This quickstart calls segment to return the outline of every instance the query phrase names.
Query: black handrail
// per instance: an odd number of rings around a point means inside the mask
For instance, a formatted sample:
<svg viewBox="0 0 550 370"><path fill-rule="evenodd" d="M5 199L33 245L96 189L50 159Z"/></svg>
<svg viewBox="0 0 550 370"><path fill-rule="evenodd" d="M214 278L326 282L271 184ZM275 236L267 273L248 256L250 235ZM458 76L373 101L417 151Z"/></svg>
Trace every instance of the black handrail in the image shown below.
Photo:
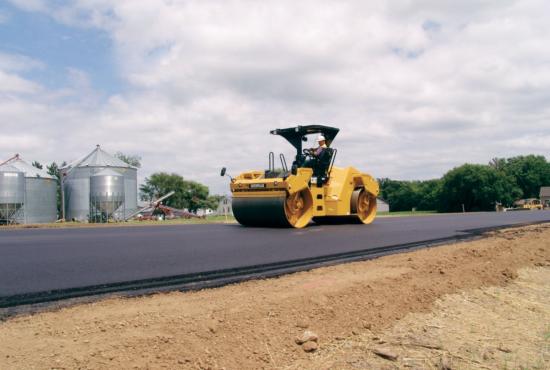
<svg viewBox="0 0 550 370"><path fill-rule="evenodd" d="M283 172L288 172L288 168L287 164L286 159L283 153L280 153L280 157L282 169L285 171Z"/></svg>
<svg viewBox="0 0 550 370"><path fill-rule="evenodd" d="M335 159L337 154L337 149L332 149L333 151L333 153L329 168L327 174L330 175L330 173L334 164Z"/></svg>

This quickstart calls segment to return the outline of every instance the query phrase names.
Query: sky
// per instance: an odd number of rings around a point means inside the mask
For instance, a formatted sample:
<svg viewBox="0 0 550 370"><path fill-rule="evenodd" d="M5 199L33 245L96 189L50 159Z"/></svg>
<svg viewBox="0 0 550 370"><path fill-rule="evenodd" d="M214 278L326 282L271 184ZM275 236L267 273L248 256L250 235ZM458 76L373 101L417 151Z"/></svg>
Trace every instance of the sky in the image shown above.
<svg viewBox="0 0 550 370"><path fill-rule="evenodd" d="M268 151L283 152L291 163L292 147L282 138L268 134L271 129L310 124L333 125L341 130L332 146L338 149L337 166L353 166L374 176L408 180L437 178L461 163L488 163L491 158L530 154L550 155L550 2L543 0L406 0L381 2L321 0L286 1L198 0L5 0L0 2L0 160L19 152L26 160L44 163L70 161L88 154L98 143L111 154L118 151L143 157L139 181L157 171L173 172L208 185L213 193L228 193L227 179L219 176L220 167L226 166L230 174L268 167Z"/></svg>

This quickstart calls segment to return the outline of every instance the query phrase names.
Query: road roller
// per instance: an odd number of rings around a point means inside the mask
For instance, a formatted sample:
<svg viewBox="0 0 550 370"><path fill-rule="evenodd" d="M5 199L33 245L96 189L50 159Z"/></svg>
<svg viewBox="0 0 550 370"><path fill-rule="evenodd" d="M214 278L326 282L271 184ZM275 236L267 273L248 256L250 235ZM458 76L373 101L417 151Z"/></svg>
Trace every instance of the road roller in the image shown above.
<svg viewBox="0 0 550 370"><path fill-rule="evenodd" d="M353 223L370 224L376 216L376 201L380 186L373 177L352 167L340 167L334 166L337 150L330 146L340 129L322 125L306 125L295 127L271 130L270 134L282 136L296 149L296 155L290 169L283 154L279 154L280 168L275 168L275 156L273 152L269 152L269 168L265 170L256 170L244 172L235 177L231 177L230 188L232 195L233 214L239 223L246 226L269 227L284 227L303 228L312 222L319 223ZM303 149L303 143L308 141L308 135L318 135L322 140L322 149ZM227 176L225 166L221 172L221 176Z"/></svg>

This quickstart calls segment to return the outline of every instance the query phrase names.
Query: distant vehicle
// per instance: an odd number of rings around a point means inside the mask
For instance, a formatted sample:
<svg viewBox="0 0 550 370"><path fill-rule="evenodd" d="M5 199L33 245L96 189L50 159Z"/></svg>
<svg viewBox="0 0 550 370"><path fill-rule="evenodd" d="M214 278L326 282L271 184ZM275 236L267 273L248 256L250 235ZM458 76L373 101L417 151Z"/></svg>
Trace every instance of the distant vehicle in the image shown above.
<svg viewBox="0 0 550 370"><path fill-rule="evenodd" d="M534 198L530 198L528 199L521 199L514 202L514 210L541 210L543 209L543 205L539 199Z"/></svg>

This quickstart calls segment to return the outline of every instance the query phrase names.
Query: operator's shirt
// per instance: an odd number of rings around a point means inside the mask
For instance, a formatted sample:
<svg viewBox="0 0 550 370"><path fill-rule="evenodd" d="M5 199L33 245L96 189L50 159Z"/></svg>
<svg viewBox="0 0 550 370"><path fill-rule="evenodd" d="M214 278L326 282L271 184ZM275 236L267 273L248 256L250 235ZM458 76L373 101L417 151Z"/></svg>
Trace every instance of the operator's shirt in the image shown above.
<svg viewBox="0 0 550 370"><path fill-rule="evenodd" d="M314 151L314 155L317 157L319 157L327 147L327 145L325 144L321 146L320 146Z"/></svg>

